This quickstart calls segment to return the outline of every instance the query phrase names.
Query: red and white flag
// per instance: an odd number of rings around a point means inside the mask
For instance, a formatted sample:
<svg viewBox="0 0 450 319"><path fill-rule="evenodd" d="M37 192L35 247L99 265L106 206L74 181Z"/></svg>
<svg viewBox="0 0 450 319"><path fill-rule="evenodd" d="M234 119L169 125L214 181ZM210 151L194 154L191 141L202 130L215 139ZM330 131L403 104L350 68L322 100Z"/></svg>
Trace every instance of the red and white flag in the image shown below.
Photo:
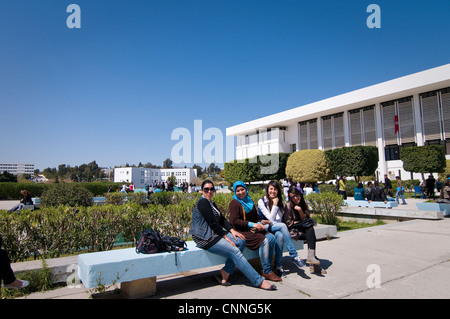
<svg viewBox="0 0 450 319"><path fill-rule="evenodd" d="M393 134L397 134L399 132L399 128L398 115L395 115L395 133Z"/></svg>

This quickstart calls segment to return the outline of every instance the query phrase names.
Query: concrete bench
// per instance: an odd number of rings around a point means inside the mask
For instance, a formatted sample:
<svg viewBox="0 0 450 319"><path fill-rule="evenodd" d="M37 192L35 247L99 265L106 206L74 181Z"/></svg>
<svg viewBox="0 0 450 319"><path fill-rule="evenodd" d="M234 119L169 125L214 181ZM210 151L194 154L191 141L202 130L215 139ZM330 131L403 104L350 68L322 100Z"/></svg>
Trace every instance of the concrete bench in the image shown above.
<svg viewBox="0 0 450 319"><path fill-rule="evenodd" d="M349 206L367 207L384 208L390 209L393 207L398 207L398 203L395 201L387 201L387 203L382 202L374 201L369 202L365 200L344 200L345 203Z"/></svg>
<svg viewBox="0 0 450 319"><path fill-rule="evenodd" d="M40 207L41 202L39 197L33 197L32 199L34 206L35 209L41 208Z"/></svg>
<svg viewBox="0 0 450 319"><path fill-rule="evenodd" d="M436 211L438 211L443 212L443 216L450 216L450 204L446 203L421 203L417 202L416 205L419 210Z"/></svg>
<svg viewBox="0 0 450 319"><path fill-rule="evenodd" d="M78 275L81 281L86 288L93 288L102 285L109 285L117 283L121 283L121 292L128 298L140 298L146 296L150 296L156 294L156 276L172 274L224 264L227 258L209 252L197 247L193 241L187 241L187 249L177 252L166 252L154 254L140 254L136 253L135 248L131 248L109 251L81 254L78 257ZM245 247L244 255L248 260L259 258L258 250L251 250ZM298 250L303 249L303 240L293 241L294 247Z"/></svg>

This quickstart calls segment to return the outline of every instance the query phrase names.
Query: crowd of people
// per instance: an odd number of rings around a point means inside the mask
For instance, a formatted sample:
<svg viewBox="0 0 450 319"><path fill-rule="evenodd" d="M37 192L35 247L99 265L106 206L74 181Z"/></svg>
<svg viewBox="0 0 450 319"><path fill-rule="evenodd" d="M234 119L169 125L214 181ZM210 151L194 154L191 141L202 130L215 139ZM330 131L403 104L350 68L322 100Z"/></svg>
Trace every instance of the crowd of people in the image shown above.
<svg viewBox="0 0 450 319"><path fill-rule="evenodd" d="M368 181L365 188L362 182L359 182L357 186L354 189L354 200L366 200L370 202L374 201L387 203L390 199L392 201L396 200L399 205L400 198L402 201L402 205L406 205L404 194L405 189L399 176L396 176L397 188L396 187L395 200L392 196L392 185L391 181L385 173L384 178L384 187L377 181ZM346 180L346 176L344 175L338 179L336 188L338 193L342 195L344 199L347 199Z"/></svg>
<svg viewBox="0 0 450 319"><path fill-rule="evenodd" d="M386 173L384 176L384 185L382 186L378 181L372 182L371 181L367 182L366 187L360 182L354 189L354 199L357 200L378 201L387 203L390 200L395 201L400 205L400 198L402 201L401 205L406 205L405 197L404 196L405 188L400 177L396 175L396 182L397 186L394 190L392 184ZM440 178L436 180L431 173L426 180L421 180L420 185L419 184L421 198L429 198L436 199L436 190L439 194L438 202L443 202L450 201L450 175L447 175L445 182L442 182ZM346 186L346 176L342 176L337 182L337 192L342 195L344 199L347 199Z"/></svg>
<svg viewBox="0 0 450 319"><path fill-rule="evenodd" d="M171 191L171 192L175 191L175 186L172 181L168 180L169 181L154 181L149 185L145 186L145 190L146 190L148 194L160 192L165 191ZM183 193L192 193L197 192L196 185L193 183L182 182L177 186ZM132 193L136 190L132 182L128 184L124 181L120 187L119 185L118 191L124 193ZM109 192L113 192L112 186L110 186Z"/></svg>

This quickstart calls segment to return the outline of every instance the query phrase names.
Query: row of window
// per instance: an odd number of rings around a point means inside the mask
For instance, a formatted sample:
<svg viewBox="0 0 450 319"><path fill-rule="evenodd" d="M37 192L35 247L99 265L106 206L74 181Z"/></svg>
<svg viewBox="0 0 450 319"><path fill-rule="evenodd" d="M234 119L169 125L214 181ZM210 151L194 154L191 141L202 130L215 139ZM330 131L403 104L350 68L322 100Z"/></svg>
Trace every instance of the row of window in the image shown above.
<svg viewBox="0 0 450 319"><path fill-rule="evenodd" d="M387 145L386 154L395 154L396 145L415 145L417 132L415 115L412 96L400 99L381 103L382 128L385 145ZM420 102L421 130L426 144L437 141L445 146L446 140L450 138L450 88L419 94ZM344 112L300 122L299 124L300 140L299 149L318 149L317 121L322 120L322 145L324 150L345 146L344 135ZM350 145L376 145L376 125L375 106L371 105L366 107L348 111L348 122ZM389 155L387 159L393 157Z"/></svg>
<svg viewBox="0 0 450 319"><path fill-rule="evenodd" d="M351 145L376 145L375 109L373 105L348 111L349 135ZM345 146L344 127L344 112L321 117L322 125L322 137L323 141L322 146L324 150L342 147ZM299 146L300 150L307 149L318 149L317 119L312 119L307 121L303 121L299 123L300 142Z"/></svg>
<svg viewBox="0 0 450 319"><path fill-rule="evenodd" d="M275 139L280 142L284 142L285 138L286 127L279 127L275 128L270 128L258 130L253 134L242 136L237 136L237 146L247 145L257 143L255 144L266 142Z"/></svg>

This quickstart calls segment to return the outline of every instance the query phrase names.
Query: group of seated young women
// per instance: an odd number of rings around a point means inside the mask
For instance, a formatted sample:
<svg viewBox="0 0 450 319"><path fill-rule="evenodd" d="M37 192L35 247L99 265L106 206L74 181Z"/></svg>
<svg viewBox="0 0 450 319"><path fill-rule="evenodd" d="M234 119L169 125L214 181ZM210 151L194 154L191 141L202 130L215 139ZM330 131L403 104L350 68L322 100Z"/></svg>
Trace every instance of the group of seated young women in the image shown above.
<svg viewBox="0 0 450 319"><path fill-rule="evenodd" d="M281 263L283 250L285 244L293 264L300 268L305 266L305 262L300 258L293 245L292 240L306 240L308 247L306 263L310 265L313 272L326 273L320 266L320 262L315 255L316 236L312 225L305 225L302 221L309 217L308 212L308 206L301 193L294 185L288 190L288 202L284 206L280 185L275 181L269 182L266 188L266 194L255 204L250 197L246 186L242 181L238 181L233 184L234 197L229 206L230 218L229 222L220 211L212 199L215 193L215 188L213 182L206 179L201 186L202 195L193 209L191 231L192 237L197 246L227 258L225 265L221 270L221 278L217 278L221 285L230 286L229 278L233 273L236 267L246 276L253 286L268 290L277 290L276 286L267 281L277 282L282 281L284 271ZM258 250L262 268L262 276L250 265L242 253L245 247L254 250ZM274 270L271 263L275 253Z"/></svg>

